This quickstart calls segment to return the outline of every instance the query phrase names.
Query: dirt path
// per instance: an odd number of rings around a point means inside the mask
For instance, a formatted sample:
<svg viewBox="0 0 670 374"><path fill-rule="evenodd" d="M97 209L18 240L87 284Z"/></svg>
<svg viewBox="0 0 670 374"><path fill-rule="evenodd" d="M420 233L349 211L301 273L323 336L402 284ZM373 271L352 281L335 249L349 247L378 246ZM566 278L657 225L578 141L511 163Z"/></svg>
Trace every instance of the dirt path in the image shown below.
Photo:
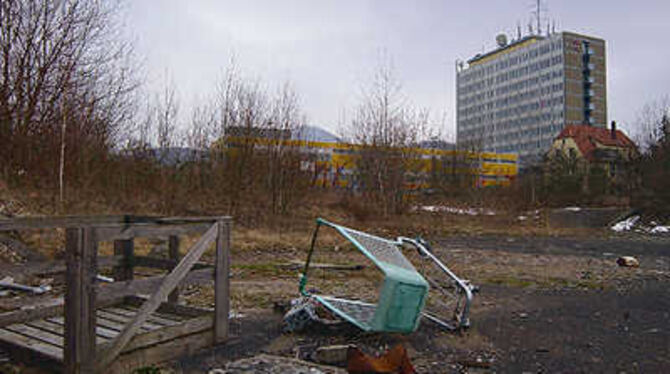
<svg viewBox="0 0 670 374"><path fill-rule="evenodd" d="M496 307L474 318L477 331L493 343L497 358L494 368L502 372L533 372L564 373L624 372L662 373L670 370L670 283L656 280L638 280L626 290L599 291L544 291L516 289L491 286L484 288L483 292L495 295Z"/></svg>
<svg viewBox="0 0 670 374"><path fill-rule="evenodd" d="M421 373L493 372L510 373L649 372L670 372L670 240L655 238L651 239L618 237L613 239L584 239L553 237L482 236L478 237L452 237L439 240L436 251L482 287L474 301L471 329L462 335L443 332L425 321L418 331L407 336L359 333L355 329L338 332L313 331L302 334L285 335L279 332L280 315L266 311L241 321L233 327L241 339L227 348L221 347L181 361L177 364L181 372L194 373L223 366L229 359L263 353L287 356L295 356L297 347L312 349L320 345L353 343L373 353L399 342L407 347L415 367ZM490 277L501 272L518 272L528 280L544 272L567 277L579 277L584 274L602 272L604 267L617 274L602 279L597 287L583 286L568 279L564 282L491 283ZM641 269L618 269L613 262L617 255L633 255L641 258Z"/></svg>

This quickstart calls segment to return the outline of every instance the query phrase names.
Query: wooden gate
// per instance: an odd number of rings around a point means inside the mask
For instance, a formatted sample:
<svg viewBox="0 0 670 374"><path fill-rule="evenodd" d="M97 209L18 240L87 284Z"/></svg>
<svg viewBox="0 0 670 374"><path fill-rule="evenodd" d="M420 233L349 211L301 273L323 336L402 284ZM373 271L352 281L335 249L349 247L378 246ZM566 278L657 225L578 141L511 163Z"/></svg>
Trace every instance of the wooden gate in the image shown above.
<svg viewBox="0 0 670 374"><path fill-rule="evenodd" d="M64 228L66 238L65 263L27 264L3 268L5 273L39 273L47 269L51 271L65 270L65 297L27 306L18 304L16 310L0 314L0 341L10 348L47 358L60 364L66 373L128 372L134 368L177 357L203 347L224 342L229 336L229 284L231 219L227 217L175 217L169 218L126 216L86 217L22 218L0 221L0 231ZM215 281L214 311L178 304L178 285L197 284ZM134 255L134 239L139 237L168 238L169 259ZM203 233L182 258L178 258L179 234ZM171 270L168 274L135 279L133 269L139 266ZM114 241L114 257L98 257L98 243L107 241ZM112 266L114 283L99 283L99 268ZM197 262L213 243L216 251L214 266Z"/></svg>

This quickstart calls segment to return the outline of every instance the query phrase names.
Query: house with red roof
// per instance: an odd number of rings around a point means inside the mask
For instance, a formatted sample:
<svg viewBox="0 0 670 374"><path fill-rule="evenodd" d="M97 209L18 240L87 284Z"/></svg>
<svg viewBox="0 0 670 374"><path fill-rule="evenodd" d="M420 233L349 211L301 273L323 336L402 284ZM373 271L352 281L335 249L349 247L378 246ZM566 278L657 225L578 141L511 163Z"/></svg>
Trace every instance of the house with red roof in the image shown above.
<svg viewBox="0 0 670 374"><path fill-rule="evenodd" d="M561 158L574 163L587 170L597 167L603 168L610 177L615 177L626 163L639 155L638 146L625 134L616 128L616 124L613 120L611 129L586 125L572 125L566 126L554 140L551 149L547 155L549 159Z"/></svg>

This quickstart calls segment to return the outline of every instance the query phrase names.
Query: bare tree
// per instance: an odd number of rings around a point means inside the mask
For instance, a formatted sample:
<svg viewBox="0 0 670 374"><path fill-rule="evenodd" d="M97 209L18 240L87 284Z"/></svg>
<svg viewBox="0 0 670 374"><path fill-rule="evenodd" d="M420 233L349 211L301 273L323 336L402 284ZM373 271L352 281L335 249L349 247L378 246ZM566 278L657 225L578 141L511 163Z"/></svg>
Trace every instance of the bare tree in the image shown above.
<svg viewBox="0 0 670 374"><path fill-rule="evenodd" d="M271 208L274 213L286 213L290 204L300 193L305 192L299 186L303 180L300 169L301 154L297 147L288 143L294 136L299 135L303 126L297 93L293 89L289 83L284 83L274 98L272 105L272 112L270 120L270 128L273 132L267 155L268 159L268 191L271 196Z"/></svg>
<svg viewBox="0 0 670 374"><path fill-rule="evenodd" d="M175 137L176 133L179 110L179 101L173 81L166 76L162 93L156 98L157 132L157 140L158 146L161 152L166 152L176 141Z"/></svg>
<svg viewBox="0 0 670 374"><path fill-rule="evenodd" d="M136 86L131 46L123 39L118 20L118 3L114 1L107 2L76 0L7 0L0 2L0 140L4 145L0 151L5 176L19 170L28 169L35 179L59 180L58 185L64 186L66 163L71 178L81 177L95 168L82 166L91 161L90 152L103 151L114 145L133 113L132 94ZM49 160L58 160L58 166L49 164Z"/></svg>
<svg viewBox="0 0 670 374"><path fill-rule="evenodd" d="M660 125L662 118L670 115L670 96L666 95L647 103L646 103L638 113L635 124L631 130L632 136L635 141L643 152L649 151L651 146L658 143L659 139L661 139L663 135L662 129Z"/></svg>
<svg viewBox="0 0 670 374"><path fill-rule="evenodd" d="M363 193L369 196L369 201L373 202L384 214L397 213L403 209L405 187L407 179L407 161L414 156L409 147L416 144L420 138L427 133L428 114L427 110L416 110L403 96L400 83L395 78L392 65L388 61L379 65L370 84L364 91L364 95L349 126L343 131L356 143L362 146L357 166L359 185Z"/></svg>

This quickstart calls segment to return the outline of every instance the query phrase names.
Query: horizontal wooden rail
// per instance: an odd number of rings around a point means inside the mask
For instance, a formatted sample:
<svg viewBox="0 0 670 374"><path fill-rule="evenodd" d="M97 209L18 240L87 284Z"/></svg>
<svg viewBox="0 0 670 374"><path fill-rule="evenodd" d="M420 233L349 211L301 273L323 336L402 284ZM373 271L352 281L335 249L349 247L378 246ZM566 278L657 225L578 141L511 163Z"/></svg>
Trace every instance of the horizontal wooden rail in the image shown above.
<svg viewBox="0 0 670 374"><path fill-rule="evenodd" d="M195 233L201 233L205 231L210 227L212 223L192 223L188 224L162 225L161 226L149 224L137 224L126 227L122 226L100 227L96 228L99 241L122 240L126 240L139 237L154 238L166 237L172 235L179 235Z"/></svg>
<svg viewBox="0 0 670 374"><path fill-rule="evenodd" d="M9 219L0 219L0 231L35 229L64 228L87 227L109 227L128 226L144 224L151 225L177 225L181 224L212 223L219 221L229 221L231 218L227 216L215 217L161 217L122 215L120 216L71 216L49 217L17 217Z"/></svg>
<svg viewBox="0 0 670 374"><path fill-rule="evenodd" d="M164 276L151 277L127 281L102 284L97 285L97 300L117 299L120 297L142 294L152 294L157 291L159 287L166 277ZM187 273L179 285L193 285L211 283L214 279L214 269L210 268L203 268L205 269L194 270Z"/></svg>
<svg viewBox="0 0 670 374"><path fill-rule="evenodd" d="M66 268L66 263L63 259L53 261L33 263L11 264L0 264L0 273L4 276L21 277L35 275L51 275L65 272ZM123 259L122 256L107 256L105 257L99 257L97 261L98 268L107 268L116 266L122 263Z"/></svg>
<svg viewBox="0 0 670 374"><path fill-rule="evenodd" d="M175 260L158 258L145 256L134 256L134 266L143 267L153 268L166 270L170 270L174 268L179 262ZM197 262L193 267L193 269L213 268L215 265L202 262Z"/></svg>

